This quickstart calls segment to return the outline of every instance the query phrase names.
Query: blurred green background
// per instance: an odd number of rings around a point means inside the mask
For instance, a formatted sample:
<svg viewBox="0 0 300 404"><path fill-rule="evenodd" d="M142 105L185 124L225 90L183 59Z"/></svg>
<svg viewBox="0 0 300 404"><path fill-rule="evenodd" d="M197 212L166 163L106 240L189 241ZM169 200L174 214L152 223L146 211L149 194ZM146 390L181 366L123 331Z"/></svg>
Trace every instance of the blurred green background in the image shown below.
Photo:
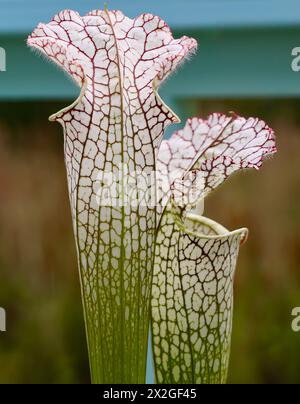
<svg viewBox="0 0 300 404"><path fill-rule="evenodd" d="M162 95L182 118L191 115L207 116L212 111L235 111L241 115L262 117L277 133L278 154L264 164L260 172L249 171L233 176L205 202L206 215L230 229L246 226L251 230L248 242L241 248L235 286L235 307L229 383L300 383L300 335L291 331L291 309L300 305L300 178L299 161L300 139L300 74L291 70L291 48L300 45L300 21L293 20L296 9L291 7L290 14L281 13L280 2L274 1L272 11L268 0L259 3L266 6L251 17L250 8L258 6L256 1L245 1L238 18L231 16L230 9L237 1L216 0L214 4L204 1L172 2L172 9L153 1L151 7L139 2L111 1L113 8L120 8L132 17L142 9L170 18L177 37L184 31L200 40L200 53L173 77L162 90ZM7 72L0 73L0 306L7 310L7 333L0 333L0 383L90 383L76 259L63 158L63 138L61 126L46 121L49 115L70 103L77 91L64 75L29 52L24 43L27 32L41 20L48 21L54 12L70 6L83 10L78 1L45 2L44 7L38 2L0 1L0 12L10 16L15 6L28 13L28 19L13 21L17 27L0 28L0 43L7 51ZM87 1L85 11L94 8L98 1ZM178 13L186 16L178 20Z"/></svg>

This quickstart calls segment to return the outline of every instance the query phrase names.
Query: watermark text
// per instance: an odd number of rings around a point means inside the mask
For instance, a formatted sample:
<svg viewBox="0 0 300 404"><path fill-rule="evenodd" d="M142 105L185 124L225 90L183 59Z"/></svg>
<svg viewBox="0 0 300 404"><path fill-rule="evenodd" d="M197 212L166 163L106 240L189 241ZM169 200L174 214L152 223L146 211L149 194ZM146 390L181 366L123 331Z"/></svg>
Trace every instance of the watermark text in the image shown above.
<svg viewBox="0 0 300 404"><path fill-rule="evenodd" d="M0 72L5 72L6 70L6 52L4 48L0 47Z"/></svg>
<svg viewBox="0 0 300 404"><path fill-rule="evenodd" d="M0 332L5 332L6 330L6 313L5 309L4 309L0 307Z"/></svg>
<svg viewBox="0 0 300 404"><path fill-rule="evenodd" d="M299 332L300 330L300 307L296 307L292 310L291 314L293 318L291 325L292 330L295 332Z"/></svg>
<svg viewBox="0 0 300 404"><path fill-rule="evenodd" d="M292 70L295 72L299 72L300 70L300 47L295 47L294 49L293 47L291 54L293 57L291 65Z"/></svg>

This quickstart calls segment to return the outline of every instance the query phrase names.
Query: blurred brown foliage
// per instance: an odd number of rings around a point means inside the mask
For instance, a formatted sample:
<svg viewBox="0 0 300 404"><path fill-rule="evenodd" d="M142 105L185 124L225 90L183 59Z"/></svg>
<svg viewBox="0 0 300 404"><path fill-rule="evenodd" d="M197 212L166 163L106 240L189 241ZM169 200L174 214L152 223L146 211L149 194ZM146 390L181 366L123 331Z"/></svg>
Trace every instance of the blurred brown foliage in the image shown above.
<svg viewBox="0 0 300 404"><path fill-rule="evenodd" d="M47 123L47 117L67 103L0 103L0 305L7 310L7 332L0 337L0 383L89 383L89 375L76 260L63 159L63 136L60 126ZM231 229L246 226L251 230L249 240L241 249L236 279L234 327L229 381L233 383L300 383L300 334L293 333L290 326L292 308L300 305L300 176L299 163L300 141L300 100L221 100L197 103L201 116L206 116L209 112L233 110L244 116L254 115L264 118L276 131L279 152L274 158L266 162L260 172L250 171L237 174L206 200L206 215Z"/></svg>
<svg viewBox="0 0 300 404"><path fill-rule="evenodd" d="M89 382L89 375L76 260L63 157L63 138L60 126L46 123L49 113L62 105L48 103L30 104L16 103L1 105L0 168L0 305L7 310L7 332L1 335L0 354L0 383L72 383Z"/></svg>

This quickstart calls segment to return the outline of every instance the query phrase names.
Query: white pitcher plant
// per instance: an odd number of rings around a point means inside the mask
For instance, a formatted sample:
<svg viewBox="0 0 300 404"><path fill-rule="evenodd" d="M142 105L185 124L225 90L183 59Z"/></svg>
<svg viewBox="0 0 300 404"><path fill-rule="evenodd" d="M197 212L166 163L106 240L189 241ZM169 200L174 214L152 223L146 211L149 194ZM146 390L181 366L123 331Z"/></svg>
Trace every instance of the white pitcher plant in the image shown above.
<svg viewBox="0 0 300 404"><path fill-rule="evenodd" d="M206 120L190 118L183 130L178 131L168 140L162 140L165 129L180 120L161 99L157 92L161 83L186 58L196 50L196 40L185 36L175 40L168 25L158 17L146 13L131 20L120 11L94 10L82 18L77 12L66 10L59 13L48 24L39 24L28 39L29 46L35 48L65 70L81 88L80 96L73 104L52 116L49 120L59 122L64 128L64 148L73 223L78 259L92 383L145 383L148 330L151 323L156 380L160 383L225 383L228 366L232 320L233 279L240 243L247 238L246 228L230 232L215 222L191 212L194 206L233 172L246 168L259 168L264 157L276 151L273 131L260 119L213 114ZM143 180L154 176L154 186ZM107 180L107 175L118 180L113 183Z"/></svg>

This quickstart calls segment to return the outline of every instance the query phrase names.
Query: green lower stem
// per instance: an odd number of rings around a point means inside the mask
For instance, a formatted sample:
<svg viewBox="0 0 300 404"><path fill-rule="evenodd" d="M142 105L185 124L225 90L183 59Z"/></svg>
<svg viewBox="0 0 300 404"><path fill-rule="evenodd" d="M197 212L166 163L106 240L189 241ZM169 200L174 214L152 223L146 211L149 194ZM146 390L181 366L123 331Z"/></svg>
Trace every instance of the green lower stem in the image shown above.
<svg viewBox="0 0 300 404"><path fill-rule="evenodd" d="M145 383L149 321L152 275L154 255L155 211L126 212L115 228L111 216L108 229L109 235L105 240L102 236L105 232L103 225L104 221L99 227L100 231L96 250L94 244L79 251L79 263L82 292L92 383L99 384L107 383L134 384ZM148 225L147 231L142 231L145 224L139 223L141 217ZM99 216L107 219L107 211L102 210ZM131 222L135 215L136 223ZM120 216L114 212L114 216ZM93 251L99 252L94 255Z"/></svg>

